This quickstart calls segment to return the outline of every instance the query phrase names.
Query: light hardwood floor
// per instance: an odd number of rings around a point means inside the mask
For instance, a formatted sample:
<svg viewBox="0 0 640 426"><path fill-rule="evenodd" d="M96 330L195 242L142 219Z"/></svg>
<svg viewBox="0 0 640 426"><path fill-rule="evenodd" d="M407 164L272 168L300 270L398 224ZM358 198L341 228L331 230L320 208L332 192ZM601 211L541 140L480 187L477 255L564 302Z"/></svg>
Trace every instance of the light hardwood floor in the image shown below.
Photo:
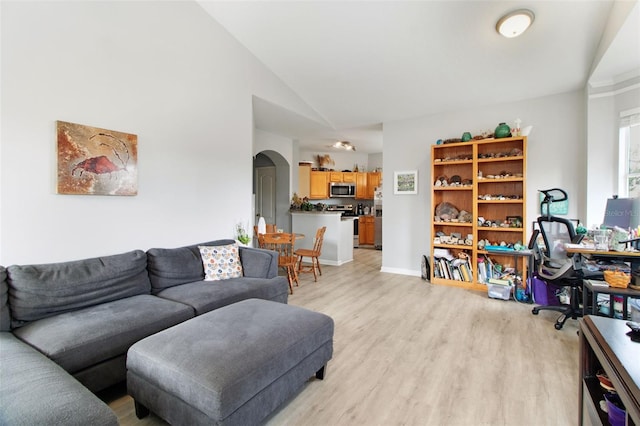
<svg viewBox="0 0 640 426"><path fill-rule="evenodd" d="M430 284L418 278L380 272L381 252L362 248L354 251L355 261L339 267L322 266L323 274L315 284L312 275L304 274L288 303L329 314L335 321L334 354L323 380L310 379L300 392L268 420L268 425L573 425L578 421L578 348L577 321L569 320L561 331L555 330L553 324L558 314L546 310L535 316L531 314L531 305L491 299L484 293ZM142 420L135 418L132 399L117 389L105 398L116 412L122 425L160 425L165 423L153 415Z"/></svg>

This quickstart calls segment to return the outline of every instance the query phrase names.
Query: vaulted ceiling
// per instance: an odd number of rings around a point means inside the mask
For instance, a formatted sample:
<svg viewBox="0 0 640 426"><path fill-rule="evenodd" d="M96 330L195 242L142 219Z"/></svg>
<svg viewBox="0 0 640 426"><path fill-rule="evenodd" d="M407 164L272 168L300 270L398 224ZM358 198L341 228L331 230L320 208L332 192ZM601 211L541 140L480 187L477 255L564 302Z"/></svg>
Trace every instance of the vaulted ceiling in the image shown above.
<svg viewBox="0 0 640 426"><path fill-rule="evenodd" d="M201 0L200 4L206 11L304 100L323 119L314 121L259 98L254 104L256 125L266 130L299 140L302 148L324 150L332 139L349 139L363 152L380 152L382 148L382 122L544 96L584 88L591 76L592 84L609 84L619 78L640 75L640 7L637 0L625 1L621 8L609 0L523 1L214 1ZM495 30L496 21L504 14L518 8L527 8L535 12L535 22L523 36L512 39L503 38ZM609 20L624 14L620 31L607 39L605 29L610 30ZM611 44L612 48L602 50L601 41Z"/></svg>

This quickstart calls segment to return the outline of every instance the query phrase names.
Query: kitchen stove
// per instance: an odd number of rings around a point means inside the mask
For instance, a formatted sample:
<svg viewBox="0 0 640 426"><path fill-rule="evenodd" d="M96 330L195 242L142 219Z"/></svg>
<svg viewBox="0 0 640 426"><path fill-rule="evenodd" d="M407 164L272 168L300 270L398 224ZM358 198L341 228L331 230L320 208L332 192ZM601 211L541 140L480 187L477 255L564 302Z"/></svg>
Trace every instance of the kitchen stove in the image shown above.
<svg viewBox="0 0 640 426"><path fill-rule="evenodd" d="M353 205L331 205L327 206L327 211L338 211L342 212L343 216L354 216L356 215L353 210Z"/></svg>

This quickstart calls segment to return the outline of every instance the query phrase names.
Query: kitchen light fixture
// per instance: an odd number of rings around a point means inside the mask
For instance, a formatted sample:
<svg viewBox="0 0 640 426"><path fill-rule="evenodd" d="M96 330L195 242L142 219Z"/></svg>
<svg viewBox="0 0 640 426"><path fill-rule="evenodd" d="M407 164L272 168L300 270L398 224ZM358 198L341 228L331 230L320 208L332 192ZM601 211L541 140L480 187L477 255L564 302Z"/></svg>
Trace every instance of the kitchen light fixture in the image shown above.
<svg viewBox="0 0 640 426"><path fill-rule="evenodd" d="M339 149L343 149L351 151L356 151L356 148L348 141L337 141L331 146Z"/></svg>
<svg viewBox="0 0 640 426"><path fill-rule="evenodd" d="M533 11L526 9L519 9L505 15L499 19L496 25L496 30L505 37L509 38L513 38L518 36L525 32L533 22L535 17Z"/></svg>

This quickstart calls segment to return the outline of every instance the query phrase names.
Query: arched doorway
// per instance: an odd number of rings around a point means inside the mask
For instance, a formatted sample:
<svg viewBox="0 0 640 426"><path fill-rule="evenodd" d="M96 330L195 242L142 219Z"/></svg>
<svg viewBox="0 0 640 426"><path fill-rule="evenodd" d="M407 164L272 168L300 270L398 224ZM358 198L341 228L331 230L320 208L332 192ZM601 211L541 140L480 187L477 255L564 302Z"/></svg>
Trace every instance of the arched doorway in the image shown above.
<svg viewBox="0 0 640 426"><path fill-rule="evenodd" d="M268 223L275 223L277 227L287 232L291 232L291 220L289 212L291 193L291 166L283 156L276 151L266 150L257 154L254 159L254 182L255 222L257 223L258 218L262 215Z"/></svg>

